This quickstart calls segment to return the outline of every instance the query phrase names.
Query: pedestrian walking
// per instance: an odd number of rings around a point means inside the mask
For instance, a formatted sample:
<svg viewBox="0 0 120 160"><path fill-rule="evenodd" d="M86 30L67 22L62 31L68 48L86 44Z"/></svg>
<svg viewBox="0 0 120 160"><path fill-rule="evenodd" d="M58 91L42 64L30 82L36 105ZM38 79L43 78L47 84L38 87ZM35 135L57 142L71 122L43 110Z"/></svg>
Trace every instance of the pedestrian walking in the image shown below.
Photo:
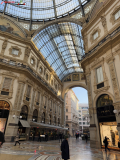
<svg viewBox="0 0 120 160"><path fill-rule="evenodd" d="M0 133L0 149L5 141L4 136L4 134L1 130Z"/></svg>
<svg viewBox="0 0 120 160"><path fill-rule="evenodd" d="M64 139L61 145L61 149L62 153L61 156L62 154L62 159L66 160L70 159L69 150L68 138L67 134L65 137L65 141Z"/></svg>
<svg viewBox="0 0 120 160"><path fill-rule="evenodd" d="M45 136L45 140L47 143L48 139L48 134L46 132Z"/></svg>
<svg viewBox="0 0 120 160"><path fill-rule="evenodd" d="M88 135L86 133L85 138L87 144L88 139Z"/></svg>
<svg viewBox="0 0 120 160"><path fill-rule="evenodd" d="M61 132L60 131L59 138L59 144L61 140L61 144L62 142L62 138L63 136Z"/></svg>
<svg viewBox="0 0 120 160"><path fill-rule="evenodd" d="M19 131L18 131L16 136L15 139L15 145L14 145L15 147L18 142L20 146L19 137L20 139Z"/></svg>
<svg viewBox="0 0 120 160"><path fill-rule="evenodd" d="M38 141L39 142L40 141L41 143L41 137L39 132Z"/></svg>
<svg viewBox="0 0 120 160"><path fill-rule="evenodd" d="M107 148L110 152L110 149L108 147L108 139L105 135L105 138L103 142L105 145L105 152L107 152Z"/></svg>

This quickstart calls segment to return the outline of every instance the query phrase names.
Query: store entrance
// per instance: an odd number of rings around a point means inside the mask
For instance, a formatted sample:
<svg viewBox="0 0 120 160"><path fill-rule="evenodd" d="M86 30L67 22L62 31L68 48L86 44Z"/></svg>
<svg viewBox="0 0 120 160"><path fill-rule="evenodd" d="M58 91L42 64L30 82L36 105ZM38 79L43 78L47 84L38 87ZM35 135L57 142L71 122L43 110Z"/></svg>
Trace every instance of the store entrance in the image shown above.
<svg viewBox="0 0 120 160"><path fill-rule="evenodd" d="M6 126L9 114L9 111L10 107L9 103L8 103L5 101L0 101L0 132L1 130L4 134L5 132Z"/></svg>
<svg viewBox="0 0 120 160"><path fill-rule="evenodd" d="M102 146L104 146L104 143L103 143L105 136L107 136L109 144L108 145L108 146L117 148L118 146L119 136L117 128L117 122L102 122L104 123L99 123L100 127L101 142Z"/></svg>

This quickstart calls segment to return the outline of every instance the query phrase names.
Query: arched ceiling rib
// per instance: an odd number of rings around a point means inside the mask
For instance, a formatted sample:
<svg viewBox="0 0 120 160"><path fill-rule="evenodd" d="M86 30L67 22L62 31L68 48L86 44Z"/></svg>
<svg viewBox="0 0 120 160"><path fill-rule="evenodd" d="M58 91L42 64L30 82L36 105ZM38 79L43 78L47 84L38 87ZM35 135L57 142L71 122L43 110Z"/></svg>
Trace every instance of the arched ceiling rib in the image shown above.
<svg viewBox="0 0 120 160"><path fill-rule="evenodd" d="M79 9L83 10L82 11L83 16L84 14L83 6L87 4L87 3L91 1L92 0L14 0L15 3L5 3L1 4L3 2L1 1L6 1L4 0L0 0L0 8L0 12L2 12L5 14L21 19L33 21L54 20L57 18L59 18L67 16L72 13ZM26 2L26 4L24 5L16 5L17 2L22 3Z"/></svg>
<svg viewBox="0 0 120 160"><path fill-rule="evenodd" d="M79 61L81 60L81 56L84 55L83 41L82 38L81 31L82 27L77 24L70 22L64 22L62 23L54 24L40 31L32 40L34 44L35 44L46 60L54 70L58 76L61 81L65 76L66 76L70 74L70 73L81 72L83 71L81 67L79 65Z"/></svg>

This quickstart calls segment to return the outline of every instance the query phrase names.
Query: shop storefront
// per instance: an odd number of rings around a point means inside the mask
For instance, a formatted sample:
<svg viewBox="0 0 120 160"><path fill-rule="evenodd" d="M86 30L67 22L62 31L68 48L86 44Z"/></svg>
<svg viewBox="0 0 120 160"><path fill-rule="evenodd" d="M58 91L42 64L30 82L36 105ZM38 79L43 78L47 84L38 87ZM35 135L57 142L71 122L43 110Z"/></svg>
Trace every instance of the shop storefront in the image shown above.
<svg viewBox="0 0 120 160"><path fill-rule="evenodd" d="M27 106L24 105L21 110L20 116L19 119L19 124L18 122L19 128L18 128L20 136L20 140L26 140L26 128L30 128L30 126L28 122L27 121L28 114L28 110Z"/></svg>
<svg viewBox="0 0 120 160"><path fill-rule="evenodd" d="M101 144L104 145L104 144L103 142L106 135L108 138L109 146L112 147L118 147L119 135L118 136L117 123L115 122L106 122L98 124L100 125L100 130L101 140Z"/></svg>
<svg viewBox="0 0 120 160"><path fill-rule="evenodd" d="M55 140L59 139L59 133L62 132L64 134L66 134L68 130L68 128L63 128L61 127L48 124L35 122L31 121L30 125L31 127L30 129L29 140L33 140L37 141L39 137L40 134L41 136L41 141L44 141L45 140L45 136L42 136L47 134L48 136L48 140Z"/></svg>
<svg viewBox="0 0 120 160"><path fill-rule="evenodd" d="M97 103L97 114L98 120L100 131L100 135L101 145L104 146L104 143L103 142L105 138L105 135L108 139L108 143L109 142L108 146L114 148L112 147L117 148L118 146L119 136L118 134L116 118L114 112L113 113L114 109L113 102L110 96L105 94L103 95L102 95L98 98Z"/></svg>
<svg viewBox="0 0 120 160"><path fill-rule="evenodd" d="M8 103L5 101L0 101L0 131L4 132L5 134L5 131L6 127L9 114L10 107L9 103Z"/></svg>

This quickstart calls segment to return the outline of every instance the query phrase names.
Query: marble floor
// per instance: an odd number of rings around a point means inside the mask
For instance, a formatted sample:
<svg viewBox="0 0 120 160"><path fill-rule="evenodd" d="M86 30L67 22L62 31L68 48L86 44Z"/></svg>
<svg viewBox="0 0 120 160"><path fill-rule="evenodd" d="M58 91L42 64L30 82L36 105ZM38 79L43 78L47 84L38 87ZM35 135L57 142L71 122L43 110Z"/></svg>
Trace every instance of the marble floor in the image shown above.
<svg viewBox="0 0 120 160"><path fill-rule="evenodd" d="M60 143L57 141L40 142L24 141L26 142L21 142L20 147L17 143L17 147L16 145L15 147L13 142L5 142L2 148L0 148L0 160L61 160ZM76 141L76 139L75 138L71 138L69 139L70 153L70 160L120 160L120 152L118 151L112 151L112 150L106 154L104 150L105 149L96 149L90 148L90 146L89 141L86 145L85 141L84 141L80 139Z"/></svg>

